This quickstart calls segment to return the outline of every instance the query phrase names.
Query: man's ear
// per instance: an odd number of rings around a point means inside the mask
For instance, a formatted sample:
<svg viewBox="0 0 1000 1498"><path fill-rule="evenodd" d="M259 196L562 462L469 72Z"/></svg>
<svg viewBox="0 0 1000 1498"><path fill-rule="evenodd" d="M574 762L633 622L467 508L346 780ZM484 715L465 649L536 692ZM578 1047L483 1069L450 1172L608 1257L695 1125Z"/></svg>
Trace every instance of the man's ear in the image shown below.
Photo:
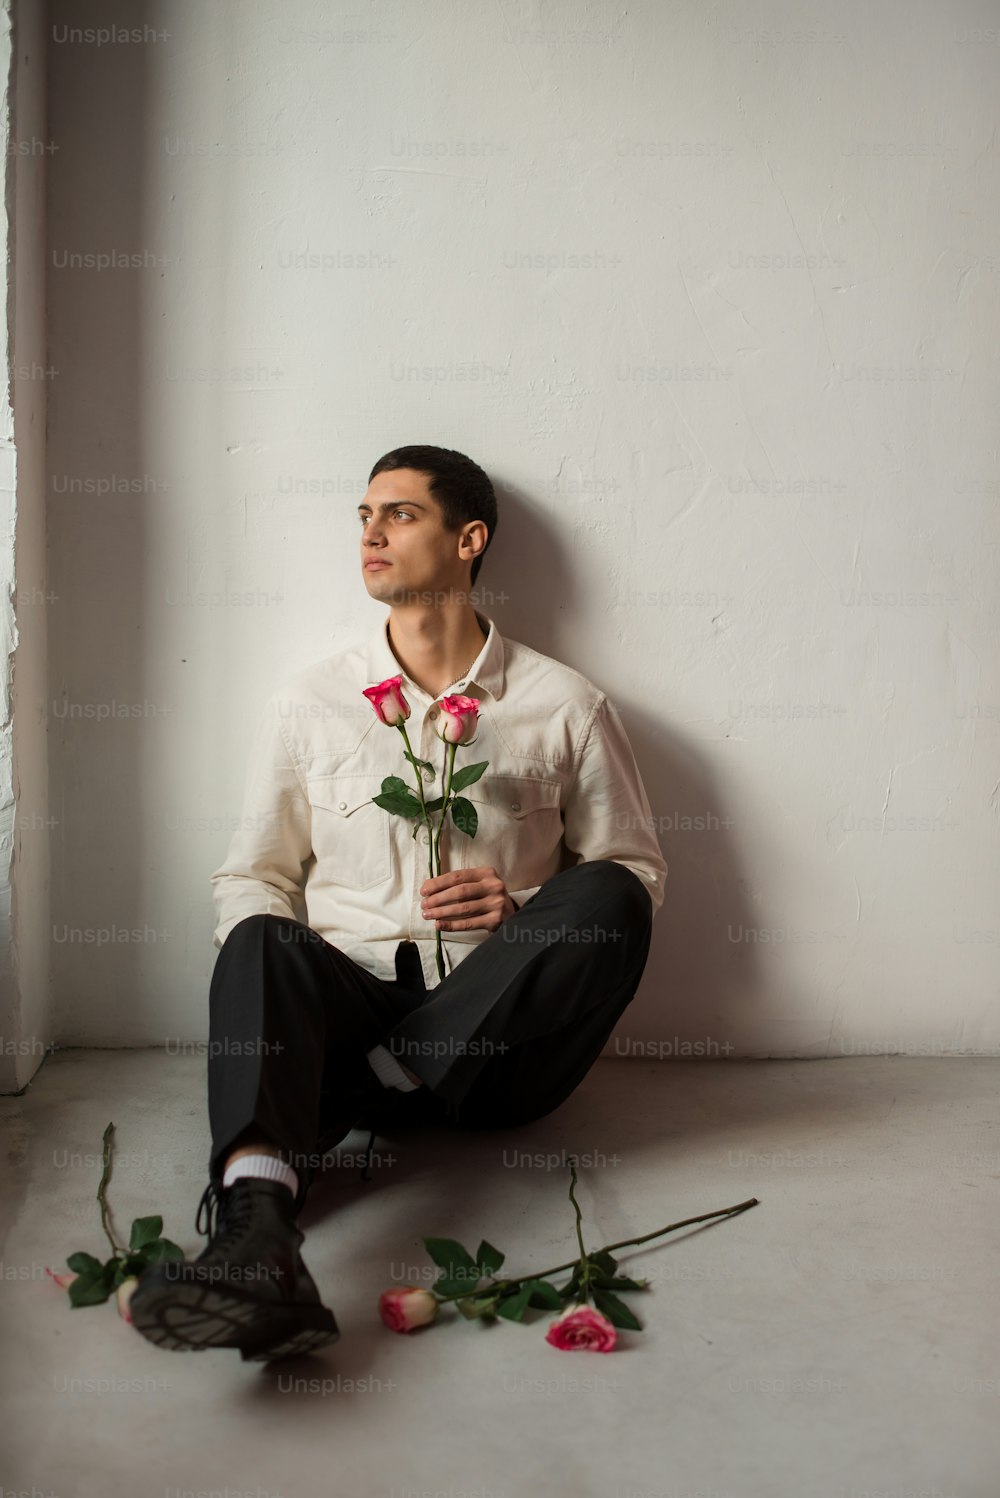
<svg viewBox="0 0 1000 1498"><path fill-rule="evenodd" d="M466 556L473 561L484 552L489 533L483 521L471 522L469 530L462 539L462 548Z"/></svg>

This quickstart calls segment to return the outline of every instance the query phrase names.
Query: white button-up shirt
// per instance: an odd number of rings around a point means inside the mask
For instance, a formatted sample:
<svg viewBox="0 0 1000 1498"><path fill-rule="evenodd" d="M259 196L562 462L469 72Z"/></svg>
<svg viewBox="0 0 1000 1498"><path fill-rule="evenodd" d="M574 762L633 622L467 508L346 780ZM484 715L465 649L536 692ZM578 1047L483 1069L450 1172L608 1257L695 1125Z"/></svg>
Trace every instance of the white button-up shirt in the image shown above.
<svg viewBox="0 0 1000 1498"><path fill-rule="evenodd" d="M412 819L385 811L372 801L387 775L397 775L413 787L416 771L404 757L403 734L381 722L362 690L397 675L411 712L406 727L413 753L436 767L424 773L427 800L442 795L446 747L433 730L441 706L404 672L388 641L389 615L369 640L296 672L269 698L251 745L242 817L224 862L211 877L216 914L215 947L248 915L271 912L304 922L374 975L395 981L395 950L403 939L416 942L428 991L438 983L435 925L421 913L420 885L431 876L429 834ZM605 694L576 670L500 634L492 620L476 611L487 638L468 675L439 696L461 693L480 700L476 739L456 750L454 770L486 759L488 770L460 793L475 805L479 829L472 839L447 817L440 842L442 872L492 865L520 906L553 874L583 860L610 859L629 866L647 887L655 914L663 901L666 872L646 794L619 714ZM492 932L480 929L441 931L446 973Z"/></svg>

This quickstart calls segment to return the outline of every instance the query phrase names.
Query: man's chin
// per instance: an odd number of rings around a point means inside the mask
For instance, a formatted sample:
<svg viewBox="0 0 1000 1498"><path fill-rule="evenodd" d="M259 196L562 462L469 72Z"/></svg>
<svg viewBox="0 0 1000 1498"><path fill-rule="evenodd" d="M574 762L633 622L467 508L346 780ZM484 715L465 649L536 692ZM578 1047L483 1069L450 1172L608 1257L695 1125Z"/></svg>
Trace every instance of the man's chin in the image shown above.
<svg viewBox="0 0 1000 1498"><path fill-rule="evenodd" d="M364 573L365 585L370 597L380 602L393 603L401 600L404 592L403 586L396 580L388 576L392 569L388 568Z"/></svg>

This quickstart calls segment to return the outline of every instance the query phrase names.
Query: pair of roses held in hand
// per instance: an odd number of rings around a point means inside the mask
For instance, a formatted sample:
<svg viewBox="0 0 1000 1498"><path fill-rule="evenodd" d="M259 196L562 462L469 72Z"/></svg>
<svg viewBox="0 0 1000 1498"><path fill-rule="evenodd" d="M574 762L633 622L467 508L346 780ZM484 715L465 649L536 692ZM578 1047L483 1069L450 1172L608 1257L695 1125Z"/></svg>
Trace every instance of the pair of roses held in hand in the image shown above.
<svg viewBox="0 0 1000 1498"><path fill-rule="evenodd" d="M441 874L440 838L448 817L459 831L474 839L479 826L475 805L459 793L479 779L488 767L487 760L454 769L456 748L472 745L478 732L479 700L462 694L444 695L433 727L444 748L440 795L428 800L424 788L425 771L433 777L436 767L413 753L405 725L412 712L403 693L401 674L363 690L381 723L399 730L404 742L404 757L415 770L416 788L399 776L386 776L373 802L389 813L412 819L414 838L422 825L429 829L429 877L421 887L424 916L435 921L438 979L445 977L440 931L482 928L493 932L517 909L499 872L490 865Z"/></svg>

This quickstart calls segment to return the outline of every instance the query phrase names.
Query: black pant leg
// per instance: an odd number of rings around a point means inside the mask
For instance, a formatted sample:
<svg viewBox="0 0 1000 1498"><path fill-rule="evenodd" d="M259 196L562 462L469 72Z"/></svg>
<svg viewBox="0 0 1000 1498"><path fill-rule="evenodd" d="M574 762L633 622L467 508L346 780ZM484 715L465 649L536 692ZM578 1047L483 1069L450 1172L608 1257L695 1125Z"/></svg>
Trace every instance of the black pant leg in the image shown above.
<svg viewBox="0 0 1000 1498"><path fill-rule="evenodd" d="M384 981L366 971L309 927L290 918L263 914L248 917L234 926L218 954L210 985L210 1034L208 1064L208 1106L212 1143L209 1164L210 1179L221 1183L223 1163L234 1139L251 1125L282 1150L284 1158L298 1170L316 1158L316 1149L326 1117L341 1118L351 1099L378 1085L364 1055L420 998L401 984Z"/></svg>
<svg viewBox="0 0 1000 1498"><path fill-rule="evenodd" d="M595 1061L620 1014L634 996L647 961L651 937L652 901L642 881L626 866L608 859L580 863L556 874L526 904L477 947L394 1027L382 1044L442 1098L456 1105L456 1119L505 1118L510 1122L541 1116L567 1097Z"/></svg>
<svg viewBox="0 0 1000 1498"><path fill-rule="evenodd" d="M652 912L649 894L636 875L620 863L598 859L561 871L429 993L378 979L302 923L274 915L250 916L233 928L218 957L212 979L209 1061L210 1174L217 1182L233 1140L252 1124L275 1144L294 1167L318 1160L317 1147L326 1118L341 1122L340 1139L348 1130L355 1101L367 1100L370 1121L443 1121L463 1127L501 1127L531 1120L551 1111L573 1091L598 1056L617 1019L634 995L648 955ZM428 1084L411 1094L383 1088L373 1078L364 1053L379 1041ZM316 1170L307 1164L302 1173L306 1189Z"/></svg>

